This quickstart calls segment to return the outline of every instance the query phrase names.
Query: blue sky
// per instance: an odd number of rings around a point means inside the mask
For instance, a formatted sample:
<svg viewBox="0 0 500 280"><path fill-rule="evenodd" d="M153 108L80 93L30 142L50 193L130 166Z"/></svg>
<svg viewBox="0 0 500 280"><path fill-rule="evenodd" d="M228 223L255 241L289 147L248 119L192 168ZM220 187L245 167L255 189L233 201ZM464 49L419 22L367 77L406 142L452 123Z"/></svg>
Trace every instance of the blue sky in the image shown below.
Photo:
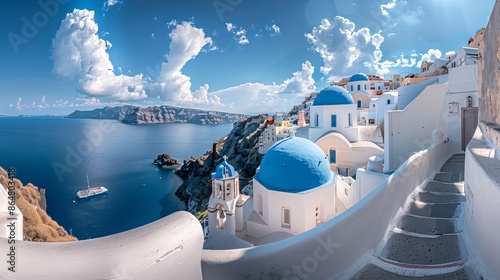
<svg viewBox="0 0 500 280"><path fill-rule="evenodd" d="M2 10L0 72L1 89L0 114L8 115L29 114L67 114L73 111L128 104L147 106L164 104L243 113L268 113L289 109L313 91L321 90L331 81L360 72L383 75L417 73L419 62L440 57L465 45L478 29L486 26L495 1L411 0L309 0L305 1L219 0L154 1L150 0L89 0L85 1L65 0L35 0L6 1Z"/></svg>

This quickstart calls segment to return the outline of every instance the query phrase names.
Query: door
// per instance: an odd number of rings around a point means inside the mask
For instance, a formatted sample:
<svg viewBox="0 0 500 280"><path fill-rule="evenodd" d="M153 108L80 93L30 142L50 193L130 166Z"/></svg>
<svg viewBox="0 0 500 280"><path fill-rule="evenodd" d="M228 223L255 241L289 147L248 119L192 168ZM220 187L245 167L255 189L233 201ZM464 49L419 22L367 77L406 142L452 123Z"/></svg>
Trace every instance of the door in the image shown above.
<svg viewBox="0 0 500 280"><path fill-rule="evenodd" d="M478 124L478 107L464 107L463 109L462 107L461 122L461 147L464 152L468 143L469 143L473 136L475 132L476 128Z"/></svg>

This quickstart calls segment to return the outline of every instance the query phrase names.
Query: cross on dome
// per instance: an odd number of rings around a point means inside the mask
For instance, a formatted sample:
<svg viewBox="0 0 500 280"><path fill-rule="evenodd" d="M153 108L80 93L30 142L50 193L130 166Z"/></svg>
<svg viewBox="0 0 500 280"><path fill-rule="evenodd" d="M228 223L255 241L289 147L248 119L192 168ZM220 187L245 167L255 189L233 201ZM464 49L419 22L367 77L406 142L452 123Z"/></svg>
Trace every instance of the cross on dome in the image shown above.
<svg viewBox="0 0 500 280"><path fill-rule="evenodd" d="M227 161L228 158L227 155L224 155L223 157L224 161Z"/></svg>

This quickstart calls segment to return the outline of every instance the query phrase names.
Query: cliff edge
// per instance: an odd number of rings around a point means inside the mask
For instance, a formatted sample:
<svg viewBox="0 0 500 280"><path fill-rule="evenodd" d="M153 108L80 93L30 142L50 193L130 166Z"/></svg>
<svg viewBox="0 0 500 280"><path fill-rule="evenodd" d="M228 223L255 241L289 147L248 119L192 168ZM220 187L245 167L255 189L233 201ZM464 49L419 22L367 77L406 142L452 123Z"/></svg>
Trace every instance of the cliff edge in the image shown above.
<svg viewBox="0 0 500 280"><path fill-rule="evenodd" d="M186 202L187 210L193 214L205 211L211 194L211 175L215 166L221 162L223 156L228 156L227 162L233 166L238 171L240 178L240 188L244 187L249 180L255 175L255 170L259 166L262 159L262 155L258 153L258 149L256 145L262 132L267 125L267 115L257 115L245 119L234 124L232 131L227 135L214 143L214 147L198 158L191 158L184 160L184 165L175 173L186 181L177 189L176 194L180 199Z"/></svg>
<svg viewBox="0 0 500 280"><path fill-rule="evenodd" d="M23 186L22 182L14 178L16 194L16 203L18 207L23 215L23 240L41 242L53 242L76 241L76 238L68 234L66 230L50 217L46 212L45 190L37 187L29 183ZM8 186L9 181L6 171L0 167L0 181L4 187Z"/></svg>
<svg viewBox="0 0 500 280"><path fill-rule="evenodd" d="M67 116L69 118L102 119L111 119L120 121L126 124L149 124L172 123L216 124L233 123L242 119L246 115L214 111L208 111L196 109L184 108L169 106L155 106L144 108L126 105L115 107L107 107L100 109L95 109L91 111L76 111Z"/></svg>

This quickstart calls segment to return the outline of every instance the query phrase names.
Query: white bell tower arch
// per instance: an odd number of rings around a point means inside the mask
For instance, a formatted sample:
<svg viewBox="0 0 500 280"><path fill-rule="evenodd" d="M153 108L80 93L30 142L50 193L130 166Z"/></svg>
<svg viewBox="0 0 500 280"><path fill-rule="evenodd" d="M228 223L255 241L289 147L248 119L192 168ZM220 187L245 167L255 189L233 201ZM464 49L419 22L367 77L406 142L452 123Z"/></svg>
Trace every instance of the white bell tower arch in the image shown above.
<svg viewBox="0 0 500 280"><path fill-rule="evenodd" d="M237 231L243 230L243 219L241 206L242 202L241 199L239 181L239 175L230 164L227 163L227 156L223 156L223 161L215 168L215 172L212 173L212 193L209 200L208 209L208 220L209 234L215 230L222 230L232 235L235 235Z"/></svg>

